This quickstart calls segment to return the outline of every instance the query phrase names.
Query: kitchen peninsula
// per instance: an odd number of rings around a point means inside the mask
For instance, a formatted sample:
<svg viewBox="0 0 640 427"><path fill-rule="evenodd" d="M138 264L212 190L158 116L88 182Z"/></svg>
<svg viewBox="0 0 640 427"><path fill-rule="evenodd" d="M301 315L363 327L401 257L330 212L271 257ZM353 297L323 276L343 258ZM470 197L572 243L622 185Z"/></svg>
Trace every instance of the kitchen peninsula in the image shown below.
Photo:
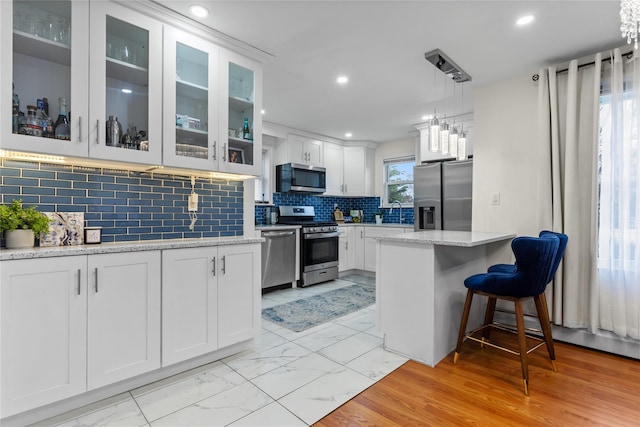
<svg viewBox="0 0 640 427"><path fill-rule="evenodd" d="M466 277L487 271L486 258L488 245L506 245L516 235L508 233L431 230L377 237L376 301L378 328L384 335L384 349L396 352L433 367L455 348L459 324L466 293L463 282ZM468 327L473 329L482 323L481 301L476 300L472 307Z"/></svg>

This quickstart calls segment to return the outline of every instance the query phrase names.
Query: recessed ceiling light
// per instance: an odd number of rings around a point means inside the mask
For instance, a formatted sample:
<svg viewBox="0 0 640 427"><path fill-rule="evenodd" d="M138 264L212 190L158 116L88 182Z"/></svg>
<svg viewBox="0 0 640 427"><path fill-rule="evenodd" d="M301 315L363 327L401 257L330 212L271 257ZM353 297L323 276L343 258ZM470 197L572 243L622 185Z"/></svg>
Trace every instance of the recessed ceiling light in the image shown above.
<svg viewBox="0 0 640 427"><path fill-rule="evenodd" d="M535 19L535 15L531 14L530 15L526 15L521 17L517 19L516 24L516 25L521 26L523 26L532 23Z"/></svg>
<svg viewBox="0 0 640 427"><path fill-rule="evenodd" d="M120 90L122 91L120 92L127 94L131 94L132 92L132 90L131 89L124 88Z"/></svg>
<svg viewBox="0 0 640 427"><path fill-rule="evenodd" d="M189 9L191 13L195 16L199 18L203 18L207 16L208 16L209 12L207 9L202 6L198 5L192 5Z"/></svg>
<svg viewBox="0 0 640 427"><path fill-rule="evenodd" d="M263 115L265 114L265 110L263 108L261 111L262 116Z"/></svg>
<svg viewBox="0 0 640 427"><path fill-rule="evenodd" d="M348 132L346 134L345 132L345 137L349 138L352 137L352 133Z"/></svg>
<svg viewBox="0 0 640 427"><path fill-rule="evenodd" d="M349 80L347 76L338 76L336 80L338 84L346 84L348 81Z"/></svg>
<svg viewBox="0 0 640 427"><path fill-rule="evenodd" d="M423 115L422 118L423 121L429 120L433 118L433 116L431 115Z"/></svg>

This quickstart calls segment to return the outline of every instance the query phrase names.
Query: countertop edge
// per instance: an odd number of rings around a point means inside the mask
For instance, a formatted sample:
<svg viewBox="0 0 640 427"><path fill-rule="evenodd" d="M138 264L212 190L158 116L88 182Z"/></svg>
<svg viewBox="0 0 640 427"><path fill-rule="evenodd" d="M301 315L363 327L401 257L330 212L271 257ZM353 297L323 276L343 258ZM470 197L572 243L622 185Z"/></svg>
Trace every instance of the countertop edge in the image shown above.
<svg viewBox="0 0 640 427"><path fill-rule="evenodd" d="M393 242L422 244L426 245L429 244L443 246L472 247L512 239L516 237L516 233L478 232L440 231L420 231L416 232L411 232L399 235L387 236L379 236L375 239L382 242Z"/></svg>
<svg viewBox="0 0 640 427"><path fill-rule="evenodd" d="M156 240L127 242L104 243L93 245L64 246L52 247L39 247L27 249L20 249L12 250L4 249L0 250L0 261L11 260L46 258L66 256L76 256L98 254L119 253L158 250L190 248L260 243L265 239L258 237L223 237L221 238L187 239Z"/></svg>

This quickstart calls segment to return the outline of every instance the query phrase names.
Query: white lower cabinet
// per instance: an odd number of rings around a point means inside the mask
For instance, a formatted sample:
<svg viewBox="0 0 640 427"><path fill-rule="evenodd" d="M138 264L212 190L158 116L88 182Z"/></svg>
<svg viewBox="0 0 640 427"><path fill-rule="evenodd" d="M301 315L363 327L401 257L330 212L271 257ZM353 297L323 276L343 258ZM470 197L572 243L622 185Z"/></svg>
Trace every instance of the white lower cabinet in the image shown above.
<svg viewBox="0 0 640 427"><path fill-rule="evenodd" d="M260 333L261 321L260 311L261 301L260 285L261 281L261 249L260 244L221 246L218 250L219 263L218 268L218 335L219 347L224 347L238 342L256 337Z"/></svg>
<svg viewBox="0 0 640 427"><path fill-rule="evenodd" d="M339 230L339 251L338 255L339 263L339 272L346 271L352 269L351 263L351 252L349 246L349 227L340 227Z"/></svg>
<svg viewBox="0 0 640 427"><path fill-rule="evenodd" d="M56 401L160 367L160 251L3 261L1 265L1 375L1 418Z"/></svg>
<svg viewBox="0 0 640 427"><path fill-rule="evenodd" d="M163 366L174 364L256 336L260 326L260 244L250 244L202 248L164 250L162 261L163 269L162 310L162 352Z"/></svg>
<svg viewBox="0 0 640 427"><path fill-rule="evenodd" d="M161 280L159 267L161 260L160 251L146 251L144 252L88 255L89 290L88 295L88 372L87 385L89 390L160 368L160 296Z"/></svg>
<svg viewBox="0 0 640 427"><path fill-rule="evenodd" d="M86 390L87 295L86 256L73 257L3 261L0 267L0 311L1 335L0 346L1 382L0 419L5 417L82 393Z"/></svg>
<svg viewBox="0 0 640 427"><path fill-rule="evenodd" d="M349 240L351 249L352 247L351 264L353 269L365 270L365 234L364 227L360 226L355 226L350 228L349 233L350 231Z"/></svg>

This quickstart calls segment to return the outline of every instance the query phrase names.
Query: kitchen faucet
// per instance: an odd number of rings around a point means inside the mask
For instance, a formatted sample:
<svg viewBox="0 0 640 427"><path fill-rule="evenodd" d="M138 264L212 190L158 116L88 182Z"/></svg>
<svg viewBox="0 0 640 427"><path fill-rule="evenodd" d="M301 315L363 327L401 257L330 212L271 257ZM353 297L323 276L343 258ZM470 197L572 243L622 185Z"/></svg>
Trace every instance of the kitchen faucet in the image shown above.
<svg viewBox="0 0 640 427"><path fill-rule="evenodd" d="M400 212L399 217L399 221L401 225L403 222L402 210L402 206L400 202L396 200L391 203L390 215L393 212L393 208L395 204L397 204L399 208Z"/></svg>

